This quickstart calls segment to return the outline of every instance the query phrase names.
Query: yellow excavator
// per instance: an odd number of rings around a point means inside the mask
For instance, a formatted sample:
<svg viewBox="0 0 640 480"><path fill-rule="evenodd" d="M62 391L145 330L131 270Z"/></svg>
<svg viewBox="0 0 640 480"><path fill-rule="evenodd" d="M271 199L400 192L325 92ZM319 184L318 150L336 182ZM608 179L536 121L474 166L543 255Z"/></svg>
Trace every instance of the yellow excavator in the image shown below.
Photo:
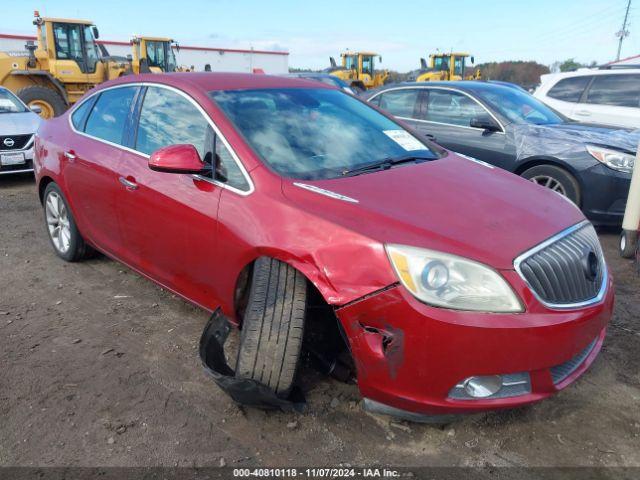
<svg viewBox="0 0 640 480"><path fill-rule="evenodd" d="M54 18L42 18L36 10L33 22L37 29L37 37L36 44L32 41L27 42L25 52L0 52L0 84L17 94L27 105L38 107L43 118L51 118L61 114L87 91L96 85L108 80L116 78L131 71L131 64L126 57L110 57L103 46L98 44L99 31L91 21Z"/></svg>
<svg viewBox="0 0 640 480"><path fill-rule="evenodd" d="M183 69L177 65L174 48L179 52L179 46L175 41L169 38L159 37L134 36L131 41L133 51L131 65L134 74L145 73L157 73L179 71Z"/></svg>
<svg viewBox="0 0 640 480"><path fill-rule="evenodd" d="M381 64L382 59L377 53L369 52L354 52L348 51L341 54L341 64L339 67L334 58L330 58L330 67L324 71L335 76L346 82L353 88L362 91L384 85L389 75L388 70L376 71L375 68L376 57Z"/></svg>
<svg viewBox="0 0 640 480"><path fill-rule="evenodd" d="M420 70L416 71L410 76L410 80L419 82L434 81L476 80L481 80L481 74L479 68L467 75L467 70L466 59L470 60L472 66L475 62L475 58L468 53L460 52L454 52L450 53L437 53L429 55L429 65L422 57Z"/></svg>

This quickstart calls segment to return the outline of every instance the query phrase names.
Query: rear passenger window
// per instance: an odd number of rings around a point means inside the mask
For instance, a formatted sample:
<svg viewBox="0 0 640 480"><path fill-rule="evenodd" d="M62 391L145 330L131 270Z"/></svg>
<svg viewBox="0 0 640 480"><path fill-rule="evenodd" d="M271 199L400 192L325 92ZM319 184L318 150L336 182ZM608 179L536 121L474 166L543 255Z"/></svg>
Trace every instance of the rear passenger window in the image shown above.
<svg viewBox="0 0 640 480"><path fill-rule="evenodd" d="M607 75L597 76L589 89L587 96L587 103L594 104L628 107L640 107L640 75L622 74L616 75Z"/></svg>
<svg viewBox="0 0 640 480"><path fill-rule="evenodd" d="M211 134L209 124L202 114L191 102L181 95L168 89L153 87L149 87L145 95L140 115L136 141L136 150L149 155L162 147L178 144L190 144L195 147L203 160L211 148L213 138Z"/></svg>
<svg viewBox="0 0 640 480"><path fill-rule="evenodd" d="M376 105L395 116L407 118L418 118L415 114L417 101L419 94L419 89L404 89L402 90L394 90L383 93L377 99Z"/></svg>
<svg viewBox="0 0 640 480"><path fill-rule="evenodd" d="M83 131L87 112L88 112L92 105L94 99L89 99L84 101L80 106L75 109L71 115L71 120L73 125L75 129L79 131Z"/></svg>
<svg viewBox="0 0 640 480"><path fill-rule="evenodd" d="M101 93L92 110L88 117L84 133L114 143L122 145L127 120L136 91L138 87L122 87L104 91Z"/></svg>
<svg viewBox="0 0 640 480"><path fill-rule="evenodd" d="M593 77L591 76L580 76L560 80L556 85L551 88L547 95L551 98L570 102L578 103L586 87Z"/></svg>

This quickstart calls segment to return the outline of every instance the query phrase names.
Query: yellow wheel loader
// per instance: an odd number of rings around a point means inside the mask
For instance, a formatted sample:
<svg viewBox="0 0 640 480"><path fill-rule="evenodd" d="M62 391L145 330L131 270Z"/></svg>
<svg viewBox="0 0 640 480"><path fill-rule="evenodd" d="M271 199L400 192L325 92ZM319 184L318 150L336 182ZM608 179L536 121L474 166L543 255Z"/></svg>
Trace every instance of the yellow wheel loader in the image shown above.
<svg viewBox="0 0 640 480"><path fill-rule="evenodd" d="M178 67L173 49L179 50L179 45L170 38L158 37L154 37L134 36L131 42L133 47L132 64L132 70L134 74L145 73L152 73L173 72L183 70L181 67Z"/></svg>
<svg viewBox="0 0 640 480"><path fill-rule="evenodd" d="M99 36L97 28L89 21L52 18L41 18L36 10L33 23L37 28L37 43L27 42L25 52L0 52L0 84L17 94L27 105L40 107L42 117L46 119L62 114L70 105L74 103L88 90L100 83L120 76L131 71L131 65L125 57L110 57L103 46L95 42Z"/></svg>
<svg viewBox="0 0 640 480"><path fill-rule="evenodd" d="M475 62L474 57L467 53L457 52L455 53L437 53L429 56L429 64L423 59L421 59L421 69L415 72L410 76L410 80L419 82L434 81L476 80L480 80L481 76L479 68L467 75L466 61L468 57L472 66Z"/></svg>
<svg viewBox="0 0 640 480"><path fill-rule="evenodd" d="M330 58L331 65L325 72L335 76L346 82L353 88L363 91L370 88L375 88L384 85L389 75L387 70L375 71L375 63L376 57L381 64L382 59L378 54L370 52L348 52L350 51L341 54L342 65L338 66L334 58Z"/></svg>

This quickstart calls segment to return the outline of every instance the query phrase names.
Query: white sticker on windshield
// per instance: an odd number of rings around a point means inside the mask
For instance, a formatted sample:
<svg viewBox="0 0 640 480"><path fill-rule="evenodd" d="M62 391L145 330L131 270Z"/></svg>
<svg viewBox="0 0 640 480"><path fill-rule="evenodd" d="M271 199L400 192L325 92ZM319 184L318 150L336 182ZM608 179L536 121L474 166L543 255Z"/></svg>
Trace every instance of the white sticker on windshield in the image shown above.
<svg viewBox="0 0 640 480"><path fill-rule="evenodd" d="M423 150L426 149L425 145L423 144L405 130L387 130L382 132L393 140L399 145L407 151Z"/></svg>

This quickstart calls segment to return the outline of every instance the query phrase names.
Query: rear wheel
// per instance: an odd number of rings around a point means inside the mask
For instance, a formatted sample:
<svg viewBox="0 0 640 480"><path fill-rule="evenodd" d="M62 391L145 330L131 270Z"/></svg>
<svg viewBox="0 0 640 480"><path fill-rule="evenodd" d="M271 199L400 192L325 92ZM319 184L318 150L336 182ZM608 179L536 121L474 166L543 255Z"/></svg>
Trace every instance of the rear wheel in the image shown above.
<svg viewBox="0 0 640 480"><path fill-rule="evenodd" d="M75 221L66 201L63 196L61 191L55 183L51 183L45 188L44 199L45 220L50 241L57 255L68 262L72 262L81 260L91 255L93 251L86 243L78 231Z"/></svg>
<svg viewBox="0 0 640 480"><path fill-rule="evenodd" d="M281 395L287 395L293 384L301 349L307 298L307 287L306 278L291 266L271 258L261 257L254 264L248 303L243 320L236 372L237 377L253 379L269 387Z"/></svg>
<svg viewBox="0 0 640 480"><path fill-rule="evenodd" d="M41 110L40 116L45 119L52 118L61 115L65 111L67 106L64 100L59 93L52 89L47 87L37 86L30 86L20 89L17 93L18 97L26 103L29 107L36 106L40 108Z"/></svg>
<svg viewBox="0 0 640 480"><path fill-rule="evenodd" d="M580 203L580 188L578 183L574 176L562 168L552 165L539 165L528 169L521 174L521 176L539 185L552 190L568 198L579 207Z"/></svg>

